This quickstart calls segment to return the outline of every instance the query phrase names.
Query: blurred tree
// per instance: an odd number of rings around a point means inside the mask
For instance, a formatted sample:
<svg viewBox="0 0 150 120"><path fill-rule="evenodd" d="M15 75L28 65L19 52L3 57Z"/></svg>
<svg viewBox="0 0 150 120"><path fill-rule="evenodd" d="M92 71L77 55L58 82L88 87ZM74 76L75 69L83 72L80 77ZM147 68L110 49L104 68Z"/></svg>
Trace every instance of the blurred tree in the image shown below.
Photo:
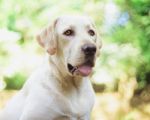
<svg viewBox="0 0 150 120"><path fill-rule="evenodd" d="M114 36L115 37L115 41L124 42L130 42L136 47L140 50L140 55L137 59L137 79L139 83L139 88L141 88L145 86L150 80L150 0L116 0L122 10L123 11L127 11L130 17L128 24L122 28L123 27L119 27L117 31ZM120 34L121 32L121 35L117 35Z"/></svg>
<svg viewBox="0 0 150 120"><path fill-rule="evenodd" d="M15 73L13 76L9 77L4 77L4 79L6 83L6 89L17 89L17 90L21 88L22 87L24 82L25 82L26 76L22 73Z"/></svg>

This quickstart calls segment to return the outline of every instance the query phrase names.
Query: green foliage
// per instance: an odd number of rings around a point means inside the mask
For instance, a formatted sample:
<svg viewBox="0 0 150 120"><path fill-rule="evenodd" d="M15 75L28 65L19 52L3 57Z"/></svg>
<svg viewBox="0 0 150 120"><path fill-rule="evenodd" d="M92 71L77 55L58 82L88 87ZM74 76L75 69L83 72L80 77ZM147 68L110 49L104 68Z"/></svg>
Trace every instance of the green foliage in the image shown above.
<svg viewBox="0 0 150 120"><path fill-rule="evenodd" d="M122 40L125 42L130 42L139 49L141 54L140 55L138 59L137 68L137 78L140 84L139 85L139 86L143 86L147 84L150 79L148 76L149 76L150 72L150 43L149 45L150 41L150 1L148 0L132 0L128 1L122 0L117 0L123 11L128 11L129 14L131 18L129 22L125 27L120 29L120 27L114 35L114 39L118 39L118 35L120 35L119 39L122 41Z"/></svg>
<svg viewBox="0 0 150 120"><path fill-rule="evenodd" d="M23 85L23 84L25 81L27 77L22 73L18 73L14 74L14 75L10 77L5 77L4 75L4 80L6 83L6 89L18 89L16 90L20 89Z"/></svg>

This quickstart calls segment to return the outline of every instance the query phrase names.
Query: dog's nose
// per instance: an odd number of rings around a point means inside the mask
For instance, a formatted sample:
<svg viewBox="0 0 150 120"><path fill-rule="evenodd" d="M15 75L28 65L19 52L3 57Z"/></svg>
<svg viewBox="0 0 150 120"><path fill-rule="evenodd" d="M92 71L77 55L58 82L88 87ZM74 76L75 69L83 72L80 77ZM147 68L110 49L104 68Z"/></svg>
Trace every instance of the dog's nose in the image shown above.
<svg viewBox="0 0 150 120"><path fill-rule="evenodd" d="M96 52L96 46L92 44L86 44L81 47L83 48L81 48L85 55L94 55Z"/></svg>

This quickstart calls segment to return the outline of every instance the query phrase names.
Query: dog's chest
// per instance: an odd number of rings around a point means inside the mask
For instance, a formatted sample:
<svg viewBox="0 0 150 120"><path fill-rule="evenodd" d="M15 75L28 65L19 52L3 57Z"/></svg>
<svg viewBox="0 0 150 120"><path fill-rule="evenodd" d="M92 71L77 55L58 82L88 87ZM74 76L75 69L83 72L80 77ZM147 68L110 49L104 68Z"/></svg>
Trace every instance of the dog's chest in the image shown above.
<svg viewBox="0 0 150 120"><path fill-rule="evenodd" d="M66 117L70 120L73 120L71 119L76 118L75 120L78 118L79 119L90 114L92 108L94 103L94 95L92 91L85 91L85 93L83 93L83 91L78 92L74 90L75 91L73 91L69 94L65 95L67 96L61 95L61 94L56 97L55 103L57 103L57 107L59 108L59 113L62 113L58 116L63 117L61 116Z"/></svg>

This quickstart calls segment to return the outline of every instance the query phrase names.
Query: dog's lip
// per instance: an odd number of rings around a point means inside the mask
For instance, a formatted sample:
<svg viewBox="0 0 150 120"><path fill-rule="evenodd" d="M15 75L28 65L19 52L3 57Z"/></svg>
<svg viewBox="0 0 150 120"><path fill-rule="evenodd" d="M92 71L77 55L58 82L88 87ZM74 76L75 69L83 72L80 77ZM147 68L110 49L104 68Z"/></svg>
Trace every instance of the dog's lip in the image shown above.
<svg viewBox="0 0 150 120"><path fill-rule="evenodd" d="M83 76L88 76L92 71L92 69L94 65L93 63L87 63L89 62L85 63L84 63L80 65L76 66L74 66L69 63L68 64L68 68L69 72L73 75L75 74Z"/></svg>
<svg viewBox="0 0 150 120"><path fill-rule="evenodd" d="M73 74L78 68L79 67L72 66L69 62L67 65L69 72Z"/></svg>

